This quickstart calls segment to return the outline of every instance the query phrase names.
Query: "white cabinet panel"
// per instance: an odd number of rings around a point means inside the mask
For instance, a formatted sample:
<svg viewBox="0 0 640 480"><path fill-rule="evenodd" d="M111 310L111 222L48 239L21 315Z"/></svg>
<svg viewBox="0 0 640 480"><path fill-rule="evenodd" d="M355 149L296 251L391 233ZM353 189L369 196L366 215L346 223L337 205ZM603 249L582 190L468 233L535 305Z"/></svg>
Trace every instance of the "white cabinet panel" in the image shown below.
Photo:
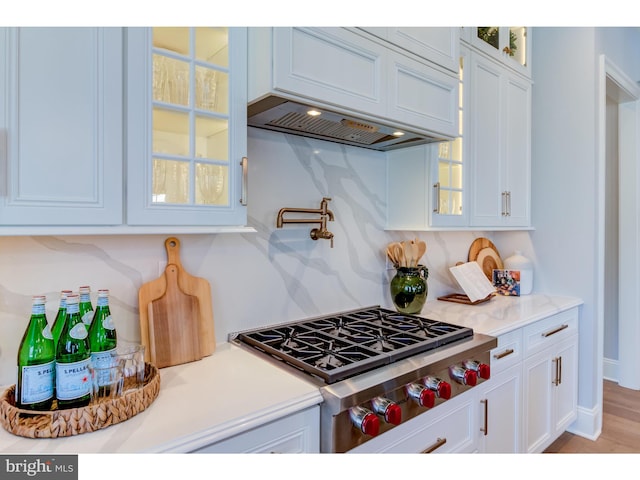
<svg viewBox="0 0 640 480"><path fill-rule="evenodd" d="M242 433L230 438L198 449L190 453L319 453L319 407L316 406L256 428L248 432Z"/></svg>
<svg viewBox="0 0 640 480"><path fill-rule="evenodd" d="M2 28L2 45L0 51L0 89L1 101L0 130L4 133L6 145L2 155L6 155L0 190L0 225L112 225L122 223L122 140L123 136L122 115L122 28Z"/></svg>

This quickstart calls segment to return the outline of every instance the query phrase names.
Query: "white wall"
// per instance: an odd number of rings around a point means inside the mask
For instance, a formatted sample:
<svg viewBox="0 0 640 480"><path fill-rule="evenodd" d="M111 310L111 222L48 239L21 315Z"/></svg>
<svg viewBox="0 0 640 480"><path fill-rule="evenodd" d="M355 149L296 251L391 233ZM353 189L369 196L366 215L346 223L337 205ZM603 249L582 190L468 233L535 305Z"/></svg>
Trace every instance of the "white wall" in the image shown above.
<svg viewBox="0 0 640 480"><path fill-rule="evenodd" d="M600 205L598 195L599 174L598 153L599 146L598 129L598 58L603 52L633 79L640 78L640 32L637 28L609 29L585 28L536 28L534 32L533 71L532 219L536 229L531 236L539 266L536 287L544 291L570 294L584 298L580 326L579 361L579 407L588 413L599 409L601 387L597 374L601 369L602 339L598 333L598 277L604 273L598 268L598 218Z"/></svg>
<svg viewBox="0 0 640 480"><path fill-rule="evenodd" d="M209 279L212 289L215 329L218 342L224 342L230 332L371 305L391 306L387 283L394 270L386 271L385 246L392 241L421 237L429 246L423 262L429 267L429 300L457 290L448 270L455 262L466 260L469 246L477 236L492 236L481 232L412 234L385 231L385 155L378 152L250 128L249 223L258 233L180 236L182 264L189 273ZM52 321L57 308L59 291L66 288L77 290L79 285L90 284L94 292L99 288L110 288L112 313L120 336L129 340L139 340L137 290L142 284L158 277L158 261L165 260L164 241L166 236L35 237L0 237L0 385L15 383L16 350L29 317L31 295L46 293L48 317ZM327 225L335 235L333 250L327 240L312 241L309 237L310 225L287 225L282 229L275 229L277 211L283 207L318 208L323 196L331 197L330 207L336 219Z"/></svg>

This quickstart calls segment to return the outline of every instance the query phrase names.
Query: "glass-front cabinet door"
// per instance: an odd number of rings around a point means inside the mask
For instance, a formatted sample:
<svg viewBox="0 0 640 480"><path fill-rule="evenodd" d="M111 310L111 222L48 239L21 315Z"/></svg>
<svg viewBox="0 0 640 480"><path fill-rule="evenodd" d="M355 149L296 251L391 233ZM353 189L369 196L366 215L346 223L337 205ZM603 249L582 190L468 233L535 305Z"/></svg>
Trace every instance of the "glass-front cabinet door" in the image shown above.
<svg viewBox="0 0 640 480"><path fill-rule="evenodd" d="M530 40L528 36L531 30L527 27L522 26L512 27L500 27L491 26L487 27L475 27L469 28L465 27L466 34L471 37L467 39L470 43L486 53L498 58L503 62L520 72L529 76L531 72L530 63Z"/></svg>
<svg viewBox="0 0 640 480"><path fill-rule="evenodd" d="M128 89L127 93L128 119L128 224L136 225L246 225L246 29L221 27L155 27L140 29L129 29L127 41Z"/></svg>

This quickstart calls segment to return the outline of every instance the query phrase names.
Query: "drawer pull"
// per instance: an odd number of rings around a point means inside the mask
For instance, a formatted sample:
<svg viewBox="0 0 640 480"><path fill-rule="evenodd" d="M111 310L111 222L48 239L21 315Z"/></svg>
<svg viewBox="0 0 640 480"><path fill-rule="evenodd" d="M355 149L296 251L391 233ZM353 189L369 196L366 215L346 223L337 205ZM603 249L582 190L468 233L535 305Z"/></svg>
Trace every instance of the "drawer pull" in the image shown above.
<svg viewBox="0 0 640 480"><path fill-rule="evenodd" d="M512 349L508 349L503 352L499 354L494 354L494 359L498 360L503 358L514 353L514 350Z"/></svg>
<svg viewBox="0 0 640 480"><path fill-rule="evenodd" d="M446 443L446 438L437 438L436 442L431 446L421 452L422 453L431 453Z"/></svg>
<svg viewBox="0 0 640 480"><path fill-rule="evenodd" d="M563 325L549 332L542 333L543 338L544 337L548 337L557 333L569 327L568 323Z"/></svg>

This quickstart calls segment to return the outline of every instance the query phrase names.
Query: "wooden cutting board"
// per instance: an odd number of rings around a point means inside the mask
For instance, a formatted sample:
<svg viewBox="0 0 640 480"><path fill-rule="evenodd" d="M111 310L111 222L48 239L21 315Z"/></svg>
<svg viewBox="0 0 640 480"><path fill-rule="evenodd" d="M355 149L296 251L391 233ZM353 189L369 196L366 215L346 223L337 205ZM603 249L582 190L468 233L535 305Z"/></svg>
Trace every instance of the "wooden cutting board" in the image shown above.
<svg viewBox="0 0 640 480"><path fill-rule="evenodd" d="M488 238L481 237L474 240L471 245L469 249L468 256L468 261L476 261L477 257L481 250L485 248L490 248L494 250L499 257L498 249L495 246Z"/></svg>
<svg viewBox="0 0 640 480"><path fill-rule="evenodd" d="M190 275L183 267L180 260L180 241L174 237L170 237L165 240L165 247L167 254L167 267L160 277L141 286L139 290L139 303L141 342L147 346L146 359L161 368L157 361L161 358L169 362L167 366L185 362L199 359L212 354L215 350L215 334L210 284L208 280ZM179 330L169 334L177 324Z"/></svg>

